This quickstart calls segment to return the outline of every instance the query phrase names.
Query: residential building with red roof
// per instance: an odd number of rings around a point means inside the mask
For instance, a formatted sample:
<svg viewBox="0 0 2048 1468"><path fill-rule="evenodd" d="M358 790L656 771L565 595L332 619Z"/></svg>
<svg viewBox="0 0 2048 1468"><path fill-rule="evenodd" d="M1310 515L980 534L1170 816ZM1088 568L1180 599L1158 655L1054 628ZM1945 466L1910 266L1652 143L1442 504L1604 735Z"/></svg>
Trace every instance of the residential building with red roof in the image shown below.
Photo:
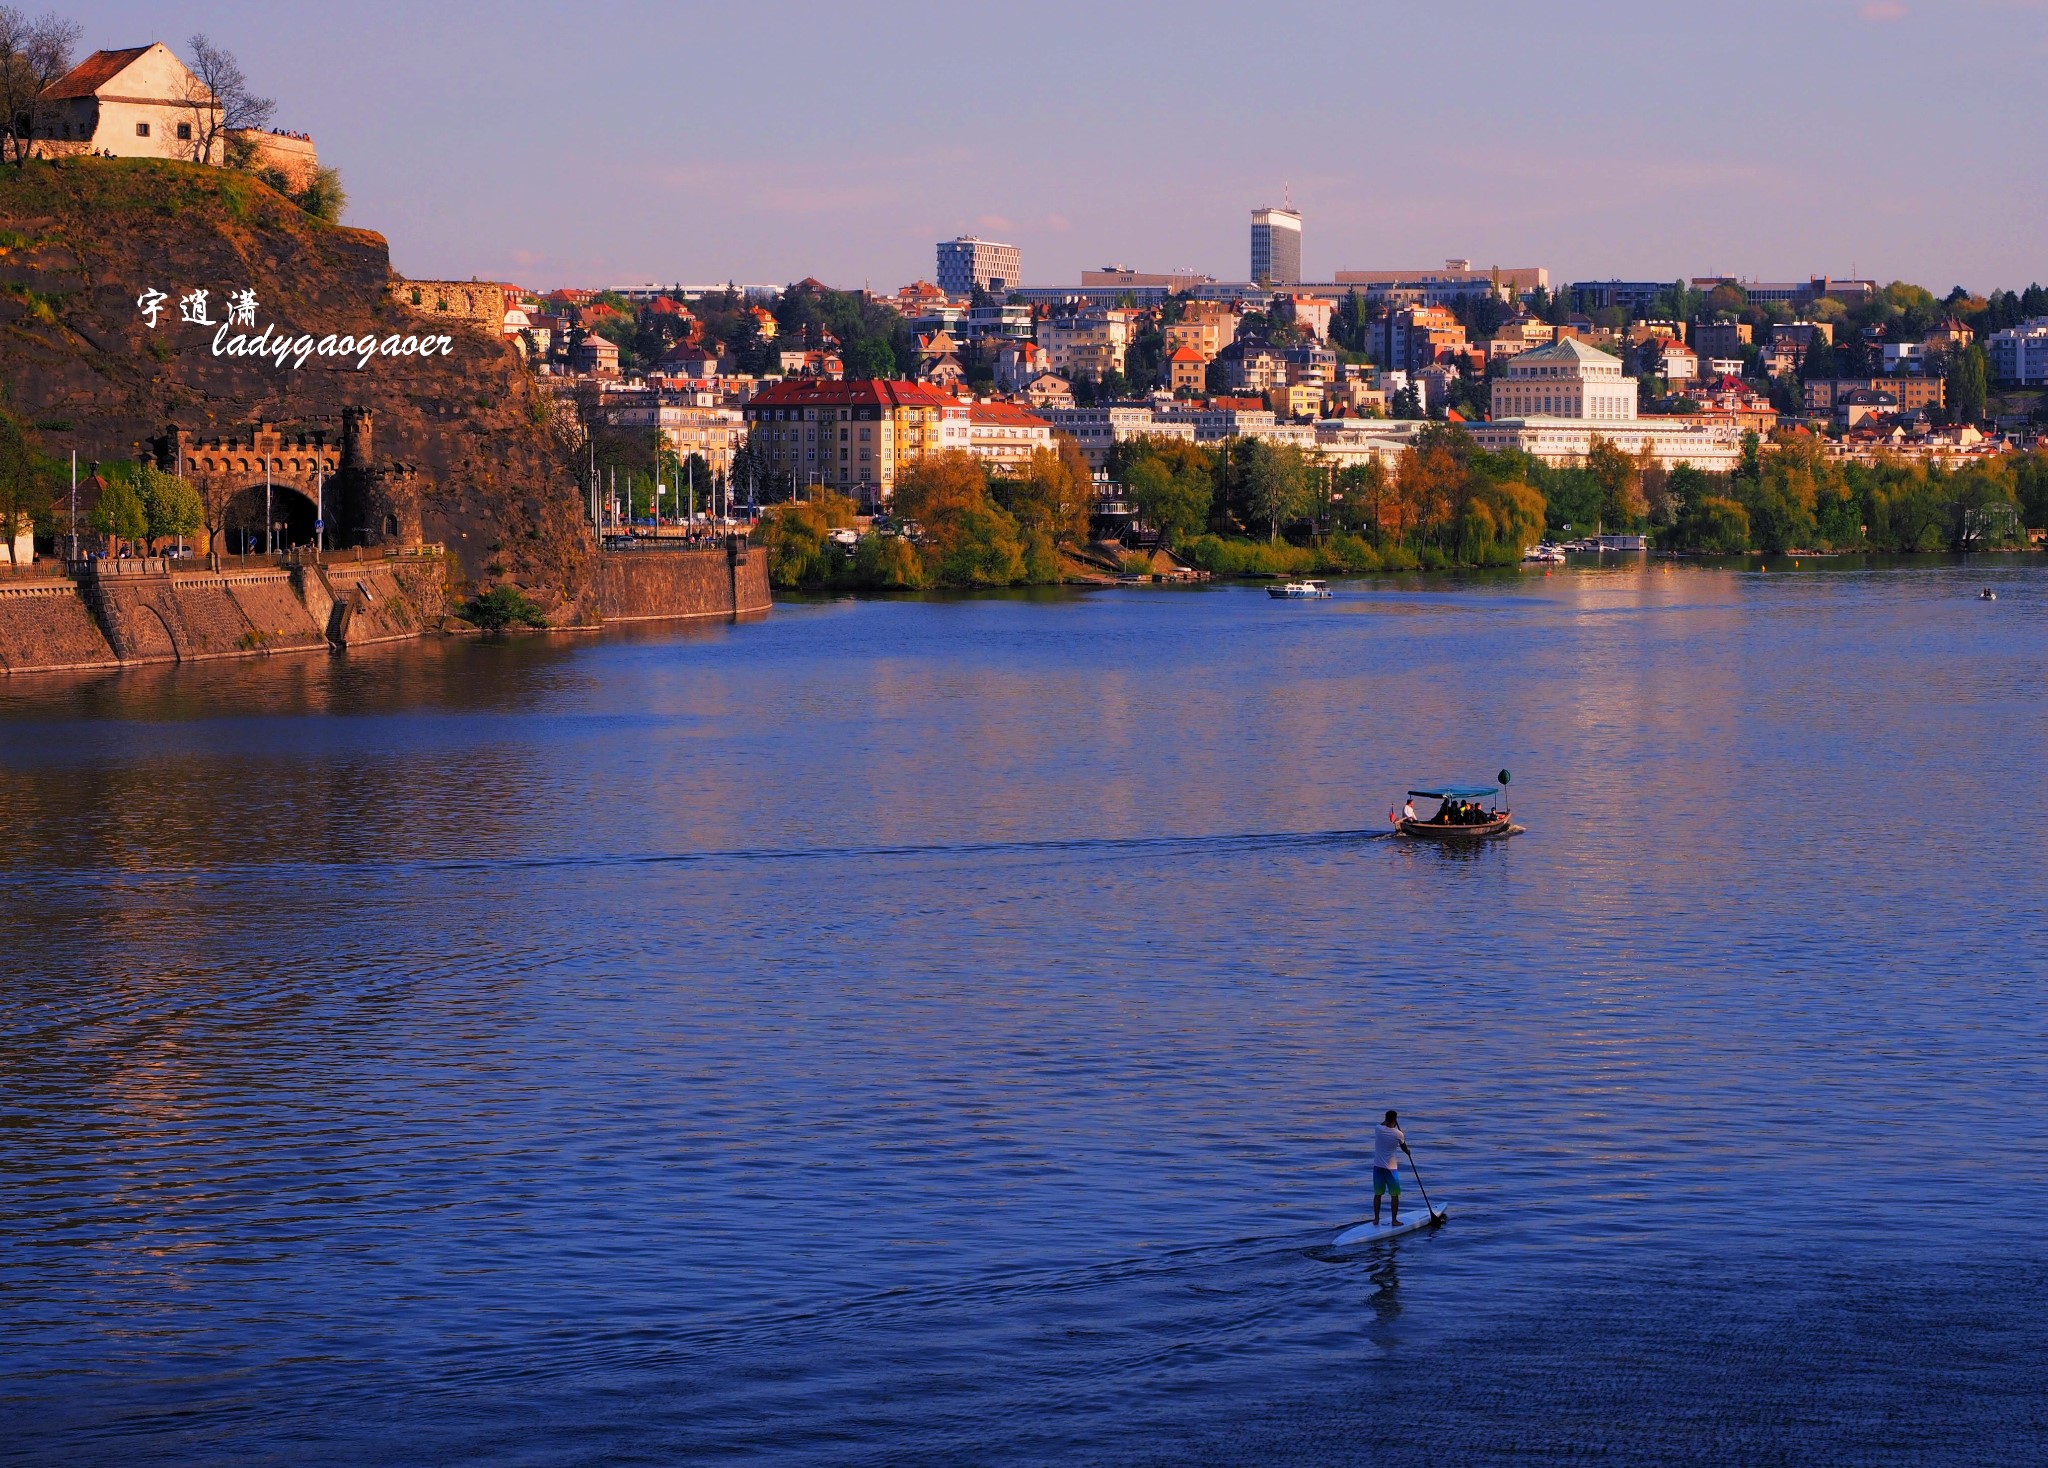
<svg viewBox="0 0 2048 1468"><path fill-rule="evenodd" d="M768 472L787 476L794 487L825 487L872 508L888 504L902 470L942 450L972 451L971 407L942 389L919 383L882 379L795 378L767 387L743 407L754 457Z"/></svg>
<svg viewBox="0 0 2048 1468"><path fill-rule="evenodd" d="M1173 348L1166 358L1167 388L1177 395L1184 389L1192 395L1199 395L1205 392L1208 358L1193 345L1184 343Z"/></svg>

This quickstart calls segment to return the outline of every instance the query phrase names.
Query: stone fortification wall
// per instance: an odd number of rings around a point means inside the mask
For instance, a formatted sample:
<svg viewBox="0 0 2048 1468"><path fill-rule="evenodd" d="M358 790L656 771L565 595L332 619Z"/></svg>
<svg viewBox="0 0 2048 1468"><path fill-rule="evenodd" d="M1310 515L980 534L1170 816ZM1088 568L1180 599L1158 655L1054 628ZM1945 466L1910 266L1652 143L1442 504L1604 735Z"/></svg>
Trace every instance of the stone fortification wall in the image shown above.
<svg viewBox="0 0 2048 1468"><path fill-rule="evenodd" d="M6 672L115 666L115 655L74 584L66 579L43 583L0 585L0 665Z"/></svg>
<svg viewBox="0 0 2048 1468"><path fill-rule="evenodd" d="M685 550L628 550L602 553L597 560L596 609L607 622L748 616L766 614L772 603L765 551L737 541L733 546Z"/></svg>
<svg viewBox="0 0 2048 1468"><path fill-rule="evenodd" d="M310 136L267 129L234 129L227 132L227 147L230 153L247 152L247 171L258 173L271 172L281 175L289 191L301 192L310 185L319 168L316 146Z"/></svg>
<svg viewBox="0 0 2048 1468"><path fill-rule="evenodd" d="M386 286L390 298L404 309L431 317L455 317L502 335L506 313L506 294L511 288L497 283L474 281L461 282L394 279Z"/></svg>

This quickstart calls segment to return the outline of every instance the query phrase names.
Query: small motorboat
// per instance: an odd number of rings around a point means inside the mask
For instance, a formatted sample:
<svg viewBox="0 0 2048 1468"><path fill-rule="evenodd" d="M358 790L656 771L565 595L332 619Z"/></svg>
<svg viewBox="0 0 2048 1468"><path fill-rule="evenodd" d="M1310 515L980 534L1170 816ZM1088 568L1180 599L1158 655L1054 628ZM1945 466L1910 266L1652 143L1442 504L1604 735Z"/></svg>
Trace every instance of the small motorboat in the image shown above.
<svg viewBox="0 0 2048 1468"><path fill-rule="evenodd" d="M1563 547L1545 540L1527 552L1522 558L1524 563L1563 564L1567 561L1567 553Z"/></svg>
<svg viewBox="0 0 2048 1468"><path fill-rule="evenodd" d="M1409 801L1419 798L1439 801L1438 809L1428 818L1411 819L1397 815L1394 822L1398 834L1413 839L1443 842L1468 842L1501 838L1521 833L1525 828L1513 824L1510 811L1481 806L1480 802L1500 794L1500 786L1440 784L1429 788L1415 788L1408 791Z"/></svg>
<svg viewBox="0 0 2048 1468"><path fill-rule="evenodd" d="M1997 600L1997 593L1991 589L1980 590L1980 599L1987 600Z"/></svg>
<svg viewBox="0 0 2048 1468"><path fill-rule="evenodd" d="M1268 587L1268 595L1276 599L1308 599L1329 598L1332 594L1325 581L1314 579L1305 579L1286 583L1283 587Z"/></svg>

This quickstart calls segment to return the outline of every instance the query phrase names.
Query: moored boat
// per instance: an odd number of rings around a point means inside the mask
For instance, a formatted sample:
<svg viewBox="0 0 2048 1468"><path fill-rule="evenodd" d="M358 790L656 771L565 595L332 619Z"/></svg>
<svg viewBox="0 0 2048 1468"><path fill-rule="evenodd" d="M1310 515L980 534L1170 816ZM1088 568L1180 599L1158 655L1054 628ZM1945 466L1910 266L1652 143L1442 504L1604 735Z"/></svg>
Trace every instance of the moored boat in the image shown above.
<svg viewBox="0 0 2048 1468"><path fill-rule="evenodd" d="M1268 587L1268 595L1277 599L1304 599L1329 598L1332 594L1325 581L1313 579L1291 581L1282 587Z"/></svg>

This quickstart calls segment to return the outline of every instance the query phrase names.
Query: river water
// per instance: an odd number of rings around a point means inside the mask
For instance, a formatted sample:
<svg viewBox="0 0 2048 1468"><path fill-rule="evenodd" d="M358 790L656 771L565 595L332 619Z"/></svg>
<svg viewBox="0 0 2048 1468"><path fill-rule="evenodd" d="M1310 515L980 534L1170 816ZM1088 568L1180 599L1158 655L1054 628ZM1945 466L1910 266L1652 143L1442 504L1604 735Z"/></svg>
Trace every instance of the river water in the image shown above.
<svg viewBox="0 0 2048 1468"><path fill-rule="evenodd" d="M2048 1454L2043 832L2048 588L2034 560L1775 564L1771 572L1633 565L1490 578L1342 582L1333 601L1284 605L1246 587L786 605L757 625L376 651L0 683L5 1005L0 1032L0 1456L55 1462L1872 1462L2039 1461ZM1521 837L1472 852L1423 849L1384 836L1387 810L1411 781L1484 778L1507 766ZM1347 1259L1321 1245L1367 1209L1370 1124L1398 1106L1443 1228Z"/></svg>

